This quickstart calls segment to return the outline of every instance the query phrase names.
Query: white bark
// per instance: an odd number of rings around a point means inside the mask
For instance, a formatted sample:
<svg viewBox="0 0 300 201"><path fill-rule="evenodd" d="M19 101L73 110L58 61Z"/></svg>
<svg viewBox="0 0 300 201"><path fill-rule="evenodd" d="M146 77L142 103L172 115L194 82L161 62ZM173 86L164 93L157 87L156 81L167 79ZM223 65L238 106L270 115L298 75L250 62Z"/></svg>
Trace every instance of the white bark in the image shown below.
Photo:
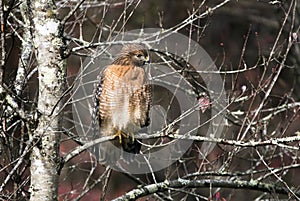
<svg viewBox="0 0 300 201"><path fill-rule="evenodd" d="M33 40L38 66L39 91L38 98L38 110L41 114L36 132L33 137L38 141L32 149L31 160L31 165L30 169L31 173L31 184L30 188L31 196L30 200L34 201L39 200L48 201L57 200L58 172L57 172L59 161L59 146L61 122L60 113L62 103L60 101L62 97L65 84L65 68L63 60L60 56L60 48L63 43L61 38L59 35L59 22L55 15L55 8L52 0L31 0Z"/></svg>

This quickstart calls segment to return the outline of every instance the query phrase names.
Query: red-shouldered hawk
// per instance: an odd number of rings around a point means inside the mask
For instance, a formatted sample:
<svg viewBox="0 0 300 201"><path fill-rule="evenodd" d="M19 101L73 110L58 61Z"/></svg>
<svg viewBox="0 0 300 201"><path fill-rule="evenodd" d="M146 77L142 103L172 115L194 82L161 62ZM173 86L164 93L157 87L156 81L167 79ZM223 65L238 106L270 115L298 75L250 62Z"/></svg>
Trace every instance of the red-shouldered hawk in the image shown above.
<svg viewBox="0 0 300 201"><path fill-rule="evenodd" d="M98 83L95 89L94 100L95 105L92 118L95 125L98 119L101 136L118 136L118 140L116 140L102 144L99 155L99 161L110 164L115 163L118 159L123 158L127 162L133 161L132 155L128 154L129 153L138 154L141 148L141 144L134 138L134 133L149 124L149 115L151 95L150 85L146 85L146 78L144 66L149 60L149 56L147 51L142 45L127 45L122 48L119 56L108 66L102 71L98 77ZM120 148L122 149L116 149L116 147ZM125 152L127 152L127 158L125 153Z"/></svg>

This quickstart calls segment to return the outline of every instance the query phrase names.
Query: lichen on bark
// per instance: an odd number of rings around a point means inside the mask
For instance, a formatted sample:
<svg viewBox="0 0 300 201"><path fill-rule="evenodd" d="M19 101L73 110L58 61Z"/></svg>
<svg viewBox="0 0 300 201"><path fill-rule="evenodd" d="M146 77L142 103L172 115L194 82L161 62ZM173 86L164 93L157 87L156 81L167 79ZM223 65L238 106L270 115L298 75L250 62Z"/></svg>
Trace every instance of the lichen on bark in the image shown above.
<svg viewBox="0 0 300 201"><path fill-rule="evenodd" d="M31 180L30 191L31 195L30 200L57 200L58 198L57 192L58 180L59 148L61 125L61 119L62 99L65 83L65 66L63 58L60 55L60 49L63 45L63 41L60 35L60 22L55 14L56 12L54 3L50 0L35 0L29 2L32 18L31 24L32 30L33 45L34 45L38 68L39 89L37 110L40 115L37 128L31 137L37 142L33 147L31 155Z"/></svg>

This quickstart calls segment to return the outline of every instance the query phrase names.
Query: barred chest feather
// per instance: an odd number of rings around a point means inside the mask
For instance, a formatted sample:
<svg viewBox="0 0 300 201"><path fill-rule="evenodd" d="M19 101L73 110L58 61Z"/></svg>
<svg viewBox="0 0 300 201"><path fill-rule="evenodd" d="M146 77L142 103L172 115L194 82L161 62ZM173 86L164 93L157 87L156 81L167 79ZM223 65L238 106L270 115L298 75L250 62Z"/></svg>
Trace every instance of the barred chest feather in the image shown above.
<svg viewBox="0 0 300 201"><path fill-rule="evenodd" d="M150 91L148 91L146 85L145 72L143 68L139 67L113 65L105 70L106 78L103 83L103 90L100 102L100 115L107 120L106 122L112 125L103 125L103 128L109 132L113 132L118 129L123 131L127 133L132 133L132 134L140 129L142 124L143 126L147 120ZM104 135L110 135L114 133L107 133Z"/></svg>

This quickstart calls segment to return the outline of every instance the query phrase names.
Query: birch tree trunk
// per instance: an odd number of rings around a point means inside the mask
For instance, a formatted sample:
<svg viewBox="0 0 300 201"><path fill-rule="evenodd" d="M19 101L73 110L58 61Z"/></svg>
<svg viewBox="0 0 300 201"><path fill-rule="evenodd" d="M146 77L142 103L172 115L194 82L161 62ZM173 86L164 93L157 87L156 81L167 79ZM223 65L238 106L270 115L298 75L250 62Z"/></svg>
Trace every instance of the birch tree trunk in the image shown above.
<svg viewBox="0 0 300 201"><path fill-rule="evenodd" d="M61 124L60 126L61 118L60 110L62 106L61 101L65 84L65 65L60 55L60 49L63 44L62 38L60 36L60 23L56 15L55 5L52 0L31 0L28 5L31 11L32 19L31 23L33 40L38 66L39 92L38 95L38 111L40 114L38 125L33 137L37 142L32 150L31 159L31 165L30 169L31 175L31 181L30 190L31 196L30 200L47 201L59 199L57 194L58 180L59 147Z"/></svg>

